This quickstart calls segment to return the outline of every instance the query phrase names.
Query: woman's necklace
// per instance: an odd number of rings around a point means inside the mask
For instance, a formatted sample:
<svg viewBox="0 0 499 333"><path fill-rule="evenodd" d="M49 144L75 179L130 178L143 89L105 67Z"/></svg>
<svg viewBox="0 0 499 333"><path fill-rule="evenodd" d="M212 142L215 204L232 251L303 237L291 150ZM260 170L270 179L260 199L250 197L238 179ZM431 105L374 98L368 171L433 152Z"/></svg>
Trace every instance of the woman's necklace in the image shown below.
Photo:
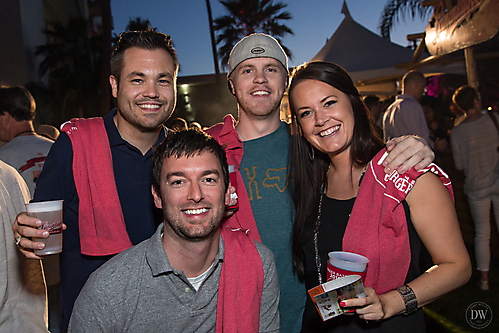
<svg viewBox="0 0 499 333"><path fill-rule="evenodd" d="M318 276L319 285L320 284L322 284L321 265L321 261L318 250L318 233L321 221L321 215L323 196L324 184L322 184L321 189L319 205L317 217L315 225L314 234L314 243L315 253L316 265Z"/></svg>
<svg viewBox="0 0 499 333"><path fill-rule="evenodd" d="M35 131L31 130L25 130L27 131L23 131L15 135L14 138L26 133L35 133Z"/></svg>
<svg viewBox="0 0 499 333"><path fill-rule="evenodd" d="M314 234L314 242L315 258L319 284L322 284L321 264L321 260L319 255L318 246L318 237L319 229L321 222L322 204L324 193L324 184L322 184L321 189L317 217L315 225ZM367 164L364 168L362 173L359 179L359 188L363 177L366 171L369 164ZM327 172L329 174L329 166ZM349 216L350 219L351 212Z"/></svg>

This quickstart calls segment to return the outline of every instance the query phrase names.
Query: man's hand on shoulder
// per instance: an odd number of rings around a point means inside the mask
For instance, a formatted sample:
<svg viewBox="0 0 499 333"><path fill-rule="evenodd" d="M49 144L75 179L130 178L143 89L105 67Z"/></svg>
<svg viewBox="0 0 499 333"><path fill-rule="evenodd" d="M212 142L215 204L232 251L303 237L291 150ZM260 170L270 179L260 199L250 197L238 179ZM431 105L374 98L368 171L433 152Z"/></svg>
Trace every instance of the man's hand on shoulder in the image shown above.
<svg viewBox="0 0 499 333"><path fill-rule="evenodd" d="M389 154L383 163L385 173L390 174L394 169L400 174L402 174L414 167L418 171L425 168L433 162L435 158L435 154L425 140L417 136L409 135L394 138L387 142L386 147Z"/></svg>

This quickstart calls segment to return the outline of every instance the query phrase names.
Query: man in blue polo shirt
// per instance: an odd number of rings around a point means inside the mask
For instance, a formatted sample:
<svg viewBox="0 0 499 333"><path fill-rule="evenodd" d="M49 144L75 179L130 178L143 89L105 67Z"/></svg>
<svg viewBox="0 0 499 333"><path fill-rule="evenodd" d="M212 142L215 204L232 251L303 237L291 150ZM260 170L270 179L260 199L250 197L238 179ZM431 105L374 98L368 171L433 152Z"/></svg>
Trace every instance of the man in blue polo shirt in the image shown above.
<svg viewBox="0 0 499 333"><path fill-rule="evenodd" d="M164 140L166 128L162 125L174 110L176 99L176 81L178 69L178 61L169 36L156 32L127 32L122 34L112 57L110 82L113 96L117 99L117 107L102 119L97 120L97 127L85 135L83 126L76 132L72 122L54 144L46 160L44 168L38 180L34 201L64 199L64 222L67 227L64 233L60 265L61 271L61 331L66 332L74 302L90 274L123 248L115 247L107 250L107 235L102 235L101 244L90 244L89 248L85 250L82 235L89 228L87 219L79 219L80 215L97 214L92 201L82 200L85 196L97 194L79 184L99 179L101 170L108 170L114 179L106 179L96 184L97 192L117 193L117 198L104 198L116 202L118 209L107 212L110 216L123 216L112 228L113 232L121 226L124 235L128 234L130 247L150 237L162 220L162 212L155 208L151 191L152 155L153 148ZM33 221L24 216L19 216L23 224L14 223L13 228L16 242L26 257L37 258L31 250L40 247L42 243L33 242L26 237L43 236L49 232L25 227ZM72 161L81 160L82 151L94 152L97 145L102 148L109 164L83 160L74 166ZM94 225L89 226L99 231L103 221L96 216ZM81 133L83 139L79 144L73 136ZM94 131L102 134L103 141L96 138ZM81 169L89 176L81 180ZM88 120L80 121L79 125L87 125ZM103 246L106 250L100 251Z"/></svg>

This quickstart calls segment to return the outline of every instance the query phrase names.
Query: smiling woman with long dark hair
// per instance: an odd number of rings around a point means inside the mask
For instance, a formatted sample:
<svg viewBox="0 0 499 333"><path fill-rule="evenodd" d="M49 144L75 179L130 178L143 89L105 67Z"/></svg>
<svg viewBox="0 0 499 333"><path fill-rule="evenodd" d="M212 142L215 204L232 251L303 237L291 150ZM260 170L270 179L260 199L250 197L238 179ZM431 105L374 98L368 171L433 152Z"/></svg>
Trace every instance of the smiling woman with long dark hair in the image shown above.
<svg viewBox="0 0 499 333"><path fill-rule="evenodd" d="M394 172L384 175L382 163L386 156L382 141L376 134L370 114L347 72L335 64L324 62L311 62L296 68L289 89L289 101L292 114L291 171L294 183L293 193L296 215L293 236L293 262L296 273L304 281L308 290L326 281L326 266L329 252L342 250L362 254L370 260L364 282L367 297L342 301L342 306L355 309L356 315L343 315L323 322L309 297L307 300L302 327L302 332L384 331L425 332L424 319L419 307L464 284L470 277L470 260L463 242L454 207L450 182L444 171L434 164L422 171L409 170L404 176ZM419 253L424 244L434 261L434 266L422 274L418 268Z"/></svg>

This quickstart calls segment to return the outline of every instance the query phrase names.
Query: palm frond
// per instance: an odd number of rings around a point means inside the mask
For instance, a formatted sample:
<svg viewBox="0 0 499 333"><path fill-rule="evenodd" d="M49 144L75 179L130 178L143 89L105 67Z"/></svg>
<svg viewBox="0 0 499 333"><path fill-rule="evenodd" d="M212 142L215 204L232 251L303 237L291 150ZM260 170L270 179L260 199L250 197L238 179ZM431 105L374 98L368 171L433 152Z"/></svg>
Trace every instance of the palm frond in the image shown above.
<svg viewBox="0 0 499 333"><path fill-rule="evenodd" d="M406 17L413 19L418 16L422 19L428 16L431 11L432 7L423 7L421 4L422 0L389 0L385 6L382 14L380 20L380 24L379 29L382 37L390 39L390 34L393 29L395 24L401 19L405 21Z"/></svg>
<svg viewBox="0 0 499 333"><path fill-rule="evenodd" d="M237 41L250 34L256 32L263 32L278 38L284 37L287 34L293 34L292 30L282 22L292 19L291 13L283 11L288 5L281 2L275 2L272 0L221 0L220 2L229 13L221 16L214 20L214 28L217 33L216 40L218 47L218 53L221 58L223 68L227 68L228 59L230 52ZM291 51L282 44L281 39L278 39L286 53L291 58Z"/></svg>

